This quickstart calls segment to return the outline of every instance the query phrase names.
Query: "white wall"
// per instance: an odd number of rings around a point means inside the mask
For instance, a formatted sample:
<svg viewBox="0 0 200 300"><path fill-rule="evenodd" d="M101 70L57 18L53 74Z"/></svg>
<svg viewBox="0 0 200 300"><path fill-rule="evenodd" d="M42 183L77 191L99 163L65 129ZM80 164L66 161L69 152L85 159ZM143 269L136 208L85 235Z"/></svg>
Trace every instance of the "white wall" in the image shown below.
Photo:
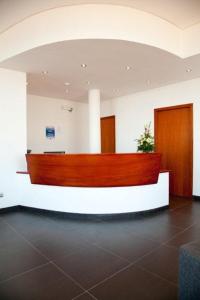
<svg viewBox="0 0 200 300"><path fill-rule="evenodd" d="M193 103L194 115L193 114L194 122L194 141L193 182L193 195L200 195L200 186L199 182L200 174L200 78L179 83L130 95L109 101L112 103L110 104L104 104L104 115L106 115L106 108L108 107L107 115L111 114L110 107L112 107L112 114L116 114L116 146L117 152L136 152L136 141L135 141L144 130L144 124L152 122L152 133L154 129L154 109L167 106L171 106L180 104Z"/></svg>
<svg viewBox="0 0 200 300"><path fill-rule="evenodd" d="M101 110L100 114L101 112L101 117L104 117L113 115L113 102L111 101L101 101Z"/></svg>
<svg viewBox="0 0 200 300"><path fill-rule="evenodd" d="M26 167L24 154L26 153L26 74L24 73L2 69L0 69L0 140L0 193L4 193L4 197L0 199L0 208L11 206L17 204L21 196L21 190L18 184L16 171L25 169Z"/></svg>
<svg viewBox="0 0 200 300"><path fill-rule="evenodd" d="M75 153L88 152L88 144L89 146L88 137L88 104L73 101L69 101L62 99L49 98L32 95L28 95L27 100L27 143L28 149L32 149L32 152L37 153L42 153L45 151L65 151L68 153ZM54 126L55 128L56 134L54 139L47 139L45 135L45 130L46 126ZM63 105L74 108L73 109L72 113L62 109Z"/></svg>

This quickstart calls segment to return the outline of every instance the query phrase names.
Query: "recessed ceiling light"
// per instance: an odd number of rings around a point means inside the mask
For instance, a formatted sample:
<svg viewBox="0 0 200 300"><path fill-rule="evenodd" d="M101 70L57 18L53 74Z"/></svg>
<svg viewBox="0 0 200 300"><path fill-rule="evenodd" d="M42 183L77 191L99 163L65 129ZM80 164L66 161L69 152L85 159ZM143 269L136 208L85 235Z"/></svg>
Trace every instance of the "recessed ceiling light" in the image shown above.
<svg viewBox="0 0 200 300"><path fill-rule="evenodd" d="M126 68L126 69L128 72L131 68L132 67L127 65Z"/></svg>
<svg viewBox="0 0 200 300"><path fill-rule="evenodd" d="M187 74L188 73L192 72L192 70L193 69L189 68L187 69L186 70Z"/></svg>
<svg viewBox="0 0 200 300"><path fill-rule="evenodd" d="M82 68L86 68L87 66L88 65L84 63L82 64L81 65Z"/></svg>
<svg viewBox="0 0 200 300"><path fill-rule="evenodd" d="M47 72L49 71L46 70L42 71L43 76L44 75L47 75L49 73Z"/></svg>
<svg viewBox="0 0 200 300"><path fill-rule="evenodd" d="M69 86L71 84L69 82L65 82L64 84L65 86Z"/></svg>

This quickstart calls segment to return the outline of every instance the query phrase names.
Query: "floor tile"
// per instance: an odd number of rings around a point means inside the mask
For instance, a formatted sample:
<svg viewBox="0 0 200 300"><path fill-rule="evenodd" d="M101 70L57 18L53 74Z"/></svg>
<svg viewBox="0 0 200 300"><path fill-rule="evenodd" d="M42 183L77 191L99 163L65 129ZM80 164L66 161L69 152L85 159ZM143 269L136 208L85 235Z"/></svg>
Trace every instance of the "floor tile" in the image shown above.
<svg viewBox="0 0 200 300"><path fill-rule="evenodd" d="M93 300L98 299L93 296L87 293L85 293L80 296L74 299L77 300Z"/></svg>
<svg viewBox="0 0 200 300"><path fill-rule="evenodd" d="M95 219L89 220L85 219L68 219L66 214L66 216L64 217L56 217L52 218L53 222L54 220L56 224L63 227L65 229L75 230L79 230L83 229L83 232L91 229L92 228L94 229L101 225L103 222L99 219L93 218Z"/></svg>
<svg viewBox="0 0 200 300"><path fill-rule="evenodd" d="M129 300L137 299L146 300L177 300L177 287L174 285L154 275L139 268L133 266L128 269L121 272L96 287L90 291L94 296L101 300L120 300L124 299Z"/></svg>
<svg viewBox="0 0 200 300"><path fill-rule="evenodd" d="M159 247L160 244L154 241L140 237L136 235L124 234L118 234L117 231L115 236L113 236L107 237L97 242L97 244L107 250L111 251L116 254L125 259L130 260L128 261L133 262L135 261L146 254L150 252L156 248Z"/></svg>
<svg viewBox="0 0 200 300"><path fill-rule="evenodd" d="M2 221L0 221L0 247L1 247L7 242L13 241L12 240L17 238L19 235L7 224Z"/></svg>
<svg viewBox="0 0 200 300"><path fill-rule="evenodd" d="M172 248L165 246L161 246L150 254L145 256L145 257L138 262L137 265L144 268L149 271L154 273L176 284L178 283L178 271L179 253L178 249Z"/></svg>
<svg viewBox="0 0 200 300"><path fill-rule="evenodd" d="M111 222L97 222L99 223L93 222L88 222L80 224L79 225L76 229L80 236L81 237L87 241L94 243L102 239L108 238L108 239L112 238L113 239L115 237L116 233L125 235L128 234L127 223L122 221L115 222L109 221Z"/></svg>
<svg viewBox="0 0 200 300"><path fill-rule="evenodd" d="M31 220L29 221L23 216L22 220L18 220L17 218L7 221L13 228L15 230L20 234L24 236L27 239L31 241L37 240L41 238L42 239L44 238L50 234L51 236L54 232L55 234L59 233L62 229L54 222L45 218L44 219L36 217L35 221L34 221L32 216L31 215Z"/></svg>
<svg viewBox="0 0 200 300"><path fill-rule="evenodd" d="M5 300L53 300L66 300L71 299L80 294L83 290L79 287L71 280L65 276L57 269L53 265L49 264L42 267L14 278L5 282L0 283L0 299Z"/></svg>
<svg viewBox="0 0 200 300"><path fill-rule="evenodd" d="M89 288L102 280L116 272L129 264L128 262L113 255L103 250L91 245L86 249L84 249L78 253L66 257L62 257L59 259L55 260L56 265L57 265L78 282L85 288Z"/></svg>
<svg viewBox="0 0 200 300"><path fill-rule="evenodd" d="M19 237L15 243L9 243L7 242L4 246L0 248L0 281L7 279L15 275L36 267L43 264L47 262L47 260L42 256L25 241Z"/></svg>
<svg viewBox="0 0 200 300"><path fill-rule="evenodd" d="M39 222L45 221L46 220L50 220L49 218L41 214L36 213L31 213L26 211L20 210L20 211L5 213L2 216L1 214L2 219L11 225L16 228L19 227L19 228L25 226L23 225L35 224L35 225Z"/></svg>
<svg viewBox="0 0 200 300"><path fill-rule="evenodd" d="M56 235L52 233L50 233L42 239L37 240L32 242L33 245L50 260L53 259L59 258L62 256L69 255L78 251L79 251L88 245L83 241L80 236L78 236L73 232L58 232Z"/></svg>
<svg viewBox="0 0 200 300"><path fill-rule="evenodd" d="M170 245L178 248L182 245L196 240L199 240L200 236L200 225L194 225L192 226L176 236L166 243L168 245Z"/></svg>
<svg viewBox="0 0 200 300"><path fill-rule="evenodd" d="M169 200L170 208L171 209L178 209L182 207L189 206L190 206L194 203L193 202L191 198L186 198L174 196L170 196L170 202Z"/></svg>
<svg viewBox="0 0 200 300"><path fill-rule="evenodd" d="M50 215L40 211L31 212L24 209L14 212L4 212L0 214L0 299L5 300L43 299L58 300L66 299L95 300L112 300L147 299L172 300L177 298L178 253L181 245L200 238L200 202L173 196L170 201L170 208L147 215L133 216L126 220L108 220L98 217L92 220L71 219L68 215ZM137 262L130 267L129 262ZM90 294L83 289L91 289ZM57 266L49 261L53 259ZM82 290L79 285L83 286Z"/></svg>
<svg viewBox="0 0 200 300"><path fill-rule="evenodd" d="M150 226L154 226L159 224L162 225L166 225L176 227L182 229L186 229L187 227L192 225L195 221L194 215L185 212L189 212L191 208L191 205L186 205L188 206L184 206L184 210L178 209L180 208L174 209L170 209L155 213L142 219L143 220L136 222L139 224L143 224L143 223Z"/></svg>
<svg viewBox="0 0 200 300"><path fill-rule="evenodd" d="M133 233L144 238L150 239L158 243L161 243L166 242L173 237L184 230L184 229L179 228L171 225L167 223L165 224L161 222L158 221L150 224L143 221L142 222L138 221L134 228Z"/></svg>
<svg viewBox="0 0 200 300"><path fill-rule="evenodd" d="M178 209L169 213L169 217L171 224L172 225L183 228L184 229L192 225L195 221L194 215L186 213L179 211L179 209ZM185 207L185 211L187 210ZM189 207L188 208L189 210Z"/></svg>
<svg viewBox="0 0 200 300"><path fill-rule="evenodd" d="M193 201L193 204L189 206L185 206L176 210L177 213L180 213L185 215L189 217L187 218L191 218L191 220L195 223L199 223L200 225L200 217L199 219L200 213L200 200L199 202L197 201Z"/></svg>

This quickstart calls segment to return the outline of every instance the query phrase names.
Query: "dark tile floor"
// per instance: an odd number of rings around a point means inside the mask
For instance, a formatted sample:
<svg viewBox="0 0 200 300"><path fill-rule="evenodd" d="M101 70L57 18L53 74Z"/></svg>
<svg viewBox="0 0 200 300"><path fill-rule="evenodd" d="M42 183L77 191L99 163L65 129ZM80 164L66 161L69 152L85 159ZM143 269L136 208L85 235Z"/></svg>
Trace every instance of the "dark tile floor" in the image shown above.
<svg viewBox="0 0 200 300"><path fill-rule="evenodd" d="M71 220L63 216L52 216L39 212L32 213L22 209L15 212L0 213L0 300L60 300L65 299L90 300L94 299L105 300L143 300L148 299L169 300L178 299L178 263L179 247L183 244L200 238L200 202L177 198L173 198L170 202L170 209L146 216L142 216L124 221L106 221L98 217L94 221L84 220Z"/></svg>

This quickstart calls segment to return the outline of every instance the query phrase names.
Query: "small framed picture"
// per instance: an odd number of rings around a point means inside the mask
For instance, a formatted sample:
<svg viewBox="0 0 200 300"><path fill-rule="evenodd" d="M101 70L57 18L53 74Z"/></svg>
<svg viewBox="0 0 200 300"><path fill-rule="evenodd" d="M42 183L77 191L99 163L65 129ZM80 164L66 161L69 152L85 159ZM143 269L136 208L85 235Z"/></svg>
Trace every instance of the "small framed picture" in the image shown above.
<svg viewBox="0 0 200 300"><path fill-rule="evenodd" d="M49 139L54 139L55 137L55 127L51 126L52 127L48 126L46 128L46 138Z"/></svg>

